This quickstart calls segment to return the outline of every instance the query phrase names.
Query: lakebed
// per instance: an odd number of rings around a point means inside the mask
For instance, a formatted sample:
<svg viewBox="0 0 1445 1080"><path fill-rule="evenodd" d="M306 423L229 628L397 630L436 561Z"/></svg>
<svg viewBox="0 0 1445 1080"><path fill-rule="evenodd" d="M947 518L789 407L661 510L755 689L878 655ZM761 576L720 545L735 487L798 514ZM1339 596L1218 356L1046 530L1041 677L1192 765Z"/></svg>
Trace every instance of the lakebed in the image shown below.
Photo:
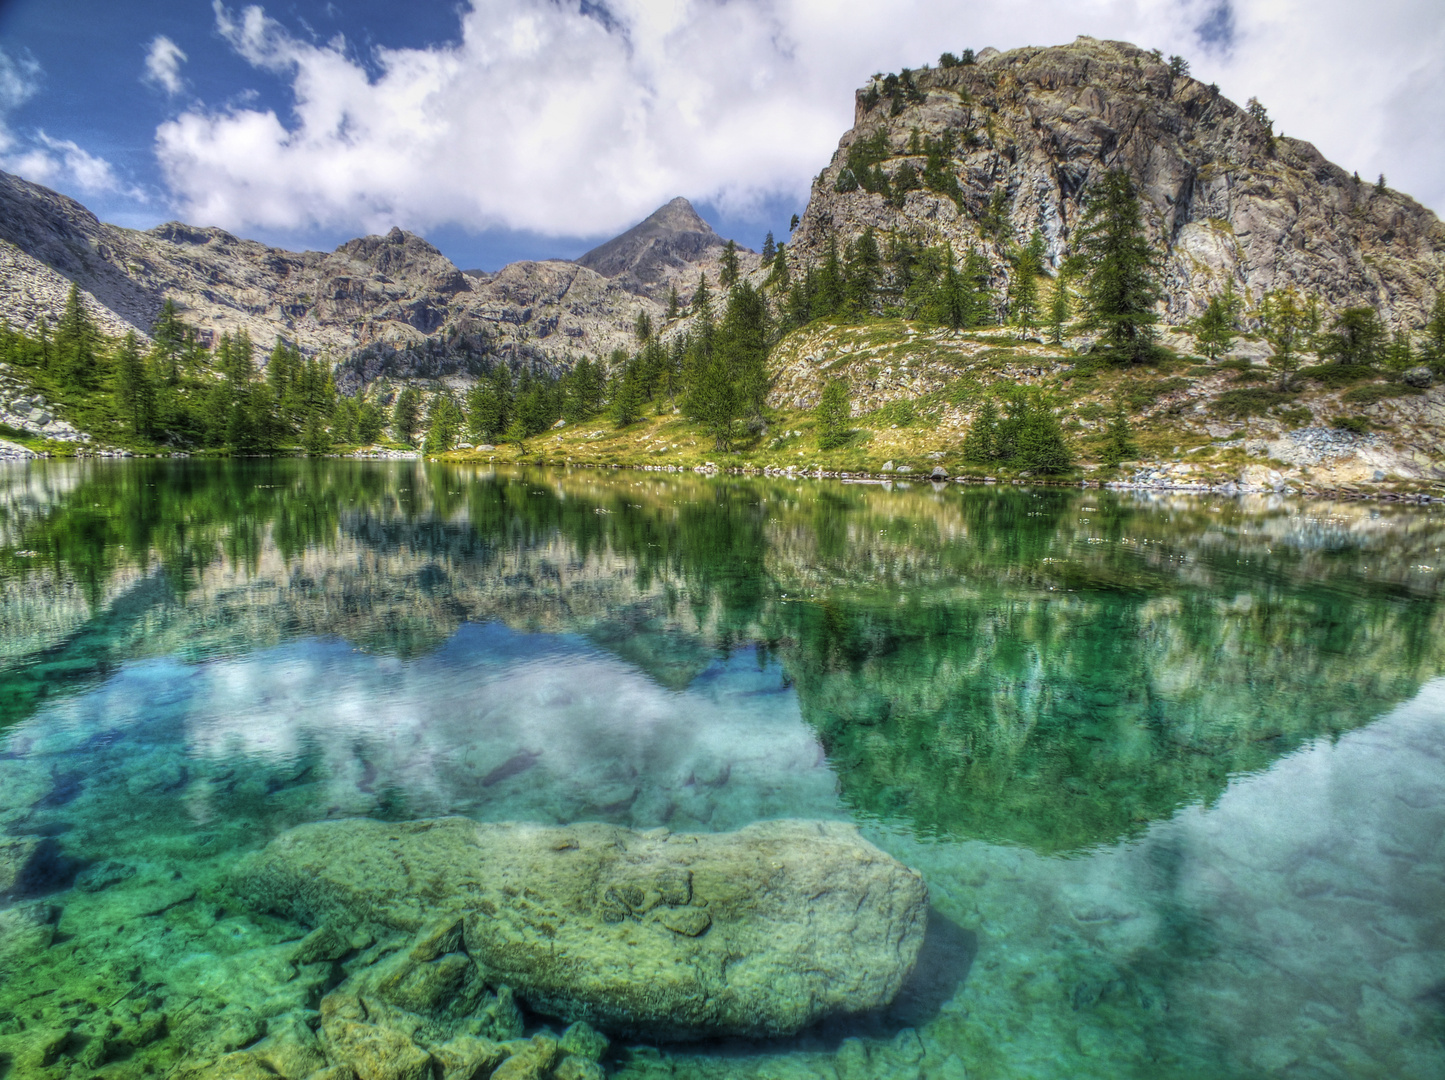
<svg viewBox="0 0 1445 1080"><path fill-rule="evenodd" d="M0 1072L28 1077L311 1074L376 1062L348 1050L349 996L417 944L359 924L328 938L313 914L256 902L244 869L277 839L318 823L456 821L561 829L588 822L654 836L722 835L785 819L849 829L927 883L928 919L911 974L888 1006L831 1015L795 1033L663 1040L594 1017L606 1044L494 978L432 1046L419 1019L383 1068L468 1069L458 1039L488 1040L538 1075L832 1077L1423 1077L1436 1075L1445 1049L1445 555L1445 515L1439 507L1015 487L821 485L794 479L383 462L25 462L0 473L0 889Z"/></svg>

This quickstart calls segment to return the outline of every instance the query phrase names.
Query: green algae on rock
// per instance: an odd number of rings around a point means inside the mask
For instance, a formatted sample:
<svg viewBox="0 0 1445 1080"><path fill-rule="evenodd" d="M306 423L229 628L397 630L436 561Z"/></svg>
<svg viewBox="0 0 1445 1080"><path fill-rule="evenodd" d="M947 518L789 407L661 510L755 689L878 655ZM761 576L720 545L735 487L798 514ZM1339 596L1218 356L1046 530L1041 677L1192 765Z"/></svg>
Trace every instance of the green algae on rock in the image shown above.
<svg viewBox="0 0 1445 1080"><path fill-rule="evenodd" d="M913 968L924 934L929 895L921 877L861 838L854 826L836 822L776 821L758 823L729 834L673 834L661 829L643 833L593 822L557 828L446 818L402 824L360 819L298 826L240 865L234 879L237 892L255 908L288 914L305 923L411 933L460 939L435 946L447 953L463 949L492 985L510 985L532 1009L571 1021L587 1021L607 1031L676 1040L722 1035L770 1036L792 1034L827 1016L871 1010L890 1003ZM457 973L399 973L396 988L453 979L458 987L471 986L459 960Z"/></svg>

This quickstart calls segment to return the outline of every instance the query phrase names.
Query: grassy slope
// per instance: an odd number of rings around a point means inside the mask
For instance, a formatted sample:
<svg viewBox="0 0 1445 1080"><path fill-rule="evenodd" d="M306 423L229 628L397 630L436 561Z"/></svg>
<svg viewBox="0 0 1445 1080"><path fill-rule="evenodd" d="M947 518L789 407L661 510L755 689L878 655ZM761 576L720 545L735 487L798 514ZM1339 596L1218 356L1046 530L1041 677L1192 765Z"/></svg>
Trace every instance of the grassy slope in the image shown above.
<svg viewBox="0 0 1445 1080"><path fill-rule="evenodd" d="M621 430L603 417L555 430L528 441L526 459L602 464L798 468L875 472L890 461L924 473L941 464L952 475L980 472L964 463L959 452L973 412L983 397L1019 384L1035 386L1052 396L1079 464L1071 477L1105 478L1116 474L1097 465L1104 427L1117 399L1126 401L1142 460L1184 463L1181 476L1213 481L1239 477L1243 465L1272 463L1238 441L1276 438L1290 429L1331 426L1341 417L1355 418L1386 438L1440 446L1437 434L1400 415L1398 406L1421 393L1376 373L1330 386L1311 376L1297 377L1291 393L1277 394L1278 374L1265 366L1218 367L1179 352L1154 365L1122 370L1035 340L1021 341L1011 328L965 333L926 330L898 320L876 320L857 325L814 325L793 333L773 352L775 413L765 434L740 441L731 453L720 453L702 430L669 409ZM819 451L811 409L825 379L846 376L852 389L856 430L846 446L829 452ZM516 460L517 448L507 445L490 452L459 451L451 457ZM1304 483L1342 483L1326 470L1294 469Z"/></svg>

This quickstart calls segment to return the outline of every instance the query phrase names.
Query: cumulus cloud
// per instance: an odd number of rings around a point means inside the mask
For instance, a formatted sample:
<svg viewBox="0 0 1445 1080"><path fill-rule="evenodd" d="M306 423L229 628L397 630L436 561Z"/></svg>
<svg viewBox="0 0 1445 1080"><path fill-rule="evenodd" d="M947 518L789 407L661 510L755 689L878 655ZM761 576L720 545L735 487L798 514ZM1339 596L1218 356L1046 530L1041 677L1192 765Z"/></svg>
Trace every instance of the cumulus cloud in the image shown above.
<svg viewBox="0 0 1445 1080"><path fill-rule="evenodd" d="M42 130L29 135L14 131L9 124L10 114L38 92L43 73L39 64L30 58L15 59L0 49L0 168L37 183L52 187L64 187L85 195L120 193L145 202L144 192L121 183L109 162L88 152L71 140L53 138Z"/></svg>
<svg viewBox="0 0 1445 1080"><path fill-rule="evenodd" d="M181 64L187 60L187 54L165 35L157 35L150 44L146 55L144 81L164 90L170 96L177 95L183 90L185 83L180 73Z"/></svg>
<svg viewBox="0 0 1445 1080"><path fill-rule="evenodd" d="M553 235L602 234L622 227L679 193L742 215L774 195L804 200L809 184L852 119L852 91L872 73L927 63L944 50L1066 42L1078 34L1119 38L1191 57L1195 71L1239 101L1258 94L1287 133L1310 139L1348 168L1392 172L1391 181L1436 205L1445 205L1445 152L1437 138L1441 94L1420 95L1439 84L1445 20L1437 0L1383 0L1364 21L1349 0L1036 0L1025 7L1000 0L905 0L885 5L859 0L608 0L476 0L459 12L459 40L425 48L380 48L362 58L340 37L320 45L298 37L256 5L237 12L215 0L216 27L230 47L256 69L287 81L292 107L283 114L246 104L188 110L157 129L158 159L184 215L226 227L378 229L397 222L419 230L444 224L522 229Z"/></svg>

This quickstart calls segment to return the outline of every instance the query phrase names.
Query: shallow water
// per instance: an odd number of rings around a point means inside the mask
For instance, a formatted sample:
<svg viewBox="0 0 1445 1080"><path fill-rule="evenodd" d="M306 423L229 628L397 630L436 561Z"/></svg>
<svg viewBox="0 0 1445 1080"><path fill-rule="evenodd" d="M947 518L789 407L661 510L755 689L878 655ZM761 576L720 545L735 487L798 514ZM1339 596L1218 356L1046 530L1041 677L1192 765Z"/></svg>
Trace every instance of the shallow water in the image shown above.
<svg viewBox="0 0 1445 1080"><path fill-rule="evenodd" d="M587 471L501 472L399 463L36 463L0 473L0 889L0 1076L157 1076L200 1055L246 1045L291 1016L313 1021L318 988L276 957L306 929L236 906L225 877L242 855L302 821L365 815L397 820L438 815L720 832L772 817L843 818L926 877L933 905L928 937L912 982L884 1015L838 1018L792 1041L613 1048L610 1075L805 1077L1438 1077L1445 1069L1445 515L1429 508L899 485L894 488Z"/></svg>

